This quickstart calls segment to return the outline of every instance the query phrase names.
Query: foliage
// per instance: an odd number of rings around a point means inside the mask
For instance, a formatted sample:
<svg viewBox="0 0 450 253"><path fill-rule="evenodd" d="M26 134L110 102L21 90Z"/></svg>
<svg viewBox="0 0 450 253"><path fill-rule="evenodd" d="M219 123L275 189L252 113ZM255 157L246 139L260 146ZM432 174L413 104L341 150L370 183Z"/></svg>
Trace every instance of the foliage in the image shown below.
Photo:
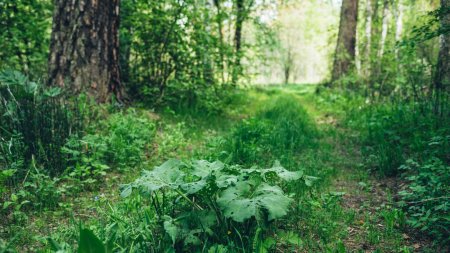
<svg viewBox="0 0 450 253"><path fill-rule="evenodd" d="M4 28L0 32L0 41L2 41L0 48L0 69L4 69L9 68L19 70L34 77L41 77L42 72L45 71L48 58L48 49L49 43L52 12L52 3L48 0L19 0L15 1L3 0L0 3L0 26Z"/></svg>
<svg viewBox="0 0 450 253"><path fill-rule="evenodd" d="M137 111L130 109L123 113L118 113L111 116L105 123L107 131L106 141L108 161L119 166L134 166L142 163L143 156L148 154L150 148L149 145L152 141L155 134L155 125L152 119L145 117L140 117Z"/></svg>
<svg viewBox="0 0 450 253"><path fill-rule="evenodd" d="M426 232L435 239L435 243L444 247L448 245L447 234L448 223L444 213L448 213L448 167L449 159L448 155L449 145L449 122L447 117L436 114L434 110L433 101L428 100L410 101L400 98L382 103L368 100L363 101L357 93L331 95L327 92L322 92L323 104L330 108L340 107L344 112L344 124L357 132L357 141L362 144L361 150L364 158L364 167L375 172L380 176L396 176L404 182L399 189L399 209L382 213L387 227L391 232L396 221L401 229L405 229L405 218L408 225ZM448 113L448 107L444 103L442 110L444 114Z"/></svg>
<svg viewBox="0 0 450 253"><path fill-rule="evenodd" d="M220 162L194 161L188 164L175 160L170 160L150 171L144 171L143 175L134 182L123 187L122 196L127 197L132 194L133 189L137 189L140 194L150 197L154 209L153 213L162 223L162 230L166 232L172 242L173 248L195 249L202 242L225 244L230 246L238 244L240 240L252 240L247 236L266 226L270 225L270 221L281 218L287 214L291 200L278 185L283 182L296 181L305 178L302 171L291 172L285 169L277 162L272 168L262 169L255 167L244 169L238 166L229 166ZM179 200L172 203L170 198ZM238 237L229 235L236 232ZM247 235L246 238L238 238L242 235ZM228 240L235 241L231 245Z"/></svg>
<svg viewBox="0 0 450 253"><path fill-rule="evenodd" d="M149 155L151 143L155 134L155 125L151 119L147 117L141 117L136 110L131 109L126 111L113 114L106 120L99 122L97 126L103 128L103 132L92 134L87 134L80 139L76 137L70 138L62 149L62 152L67 155L69 165L63 178L78 187L71 190L72 193L77 192L82 189L87 190L92 190L97 189L111 167L115 167L121 171L125 171L136 166L140 166L147 155Z"/></svg>
<svg viewBox="0 0 450 253"><path fill-rule="evenodd" d="M274 101L274 104L263 110L256 116L245 121L234 129L231 134L225 141L223 145L224 150L228 156L227 160L235 163L251 165L256 163L261 164L267 163L274 159L282 159L290 160L292 155L314 146L314 140L317 136L317 131L306 112L292 96L283 96Z"/></svg>
<svg viewBox="0 0 450 253"><path fill-rule="evenodd" d="M6 220L2 221L7 223L10 222L17 225L24 224L28 219L26 212L33 210L38 211L51 210L59 207L60 202L63 191L58 185L59 180L50 178L49 176L43 173L42 169L38 169L34 162L30 167L26 177L19 189L12 191L8 191L9 196L5 198L0 210L0 215L5 215Z"/></svg>
<svg viewBox="0 0 450 253"><path fill-rule="evenodd" d="M0 142L0 165L2 169L13 169L17 170L15 176L22 179L25 175L25 171L34 156L36 163L43 166L49 175L58 175L65 170L66 164L66 158L61 150L69 136L79 134L83 128L81 120L82 116L68 103L62 102L61 98L62 94L61 90L57 88L45 89L41 84L31 81L21 73L13 71L2 71L0 74L0 114L2 124L0 130L1 137Z"/></svg>
<svg viewBox="0 0 450 253"><path fill-rule="evenodd" d="M228 85L220 77L226 75L224 65L228 66L233 58L233 51L231 46L220 37L215 19L220 19L220 24L229 17L223 13L217 13L209 3L192 0L181 2L175 0L150 2L149 1L123 1L122 6L121 46L122 56L122 67L124 71L125 81L128 85L131 95L148 103L159 105L168 105L178 109L188 106L199 110L216 111L221 109L221 101L228 95Z"/></svg>
<svg viewBox="0 0 450 253"><path fill-rule="evenodd" d="M408 160L401 168L405 178L408 182L399 193L401 200L400 204L404 207L408 214L408 222L413 228L417 228L428 233L443 244L449 244L450 226L450 222L448 218L448 213L450 209L450 167L442 162L440 159L435 158L425 162L421 165L412 160Z"/></svg>
<svg viewBox="0 0 450 253"><path fill-rule="evenodd" d="M446 135L448 121L435 116L431 110L428 104L408 103L394 103L385 105L372 105L361 107L349 113L349 123L360 130L363 144L363 152L366 158L366 162L369 167L385 175L394 175L398 173L399 166L408 158L416 154L420 155L420 160L425 159L429 156L428 152L424 152L427 148L429 139L439 136ZM442 159L448 159L445 156L446 141L445 145L435 150L436 154Z"/></svg>

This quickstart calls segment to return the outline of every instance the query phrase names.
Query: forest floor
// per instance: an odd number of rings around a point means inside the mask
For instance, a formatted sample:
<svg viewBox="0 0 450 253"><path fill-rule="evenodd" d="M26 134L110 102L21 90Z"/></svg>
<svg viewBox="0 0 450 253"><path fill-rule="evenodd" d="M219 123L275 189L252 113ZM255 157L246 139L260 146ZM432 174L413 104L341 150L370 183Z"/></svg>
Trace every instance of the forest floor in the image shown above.
<svg viewBox="0 0 450 253"><path fill-rule="evenodd" d="M332 251L341 252L433 252L430 239L422 236L416 231L406 227L400 210L396 208L394 199L396 194L395 190L399 182L393 178L381 178L364 168L360 144L358 140L359 133L345 127L341 122L345 113L334 107L320 105L320 99L314 94L315 86L291 86L280 88L283 93L294 94L302 105L314 119L322 135L321 146L331 146L330 159L334 171L320 194L338 192L342 197L339 202L342 209L341 216L336 218L333 222L338 224L335 230L340 235L336 238L343 244L338 243ZM307 250L303 252L311 252Z"/></svg>
<svg viewBox="0 0 450 253"><path fill-rule="evenodd" d="M327 106L322 106L319 99L314 94L315 86L310 85L302 86L275 87L252 89L247 92L245 105L230 110L226 117L201 120L190 117L148 113L149 117L154 118L159 121L157 134L151 145L156 150L162 151L152 153L145 166L154 166L171 157L186 159L194 157L203 150L208 148L208 143L211 139L225 134L235 124L255 113L262 106L281 94L290 94L296 97L300 103L314 120L320 132L319 146L316 150L303 155L298 160L310 163L317 161L322 166L326 166L326 173L322 173L322 186L313 193L317 196L308 202L311 211L300 226L303 243L295 252L424 252L431 251L430 242L404 226L400 211L394 206L396 180L392 179L380 179L363 168L362 163L363 159L358 142L358 133L344 127L341 123L343 112ZM15 238L19 251L34 252L46 245L48 236L57 241L62 241L78 227L78 220L83 220L87 225L96 223L102 219L105 212L120 201L119 188L121 184L130 182L139 176L140 168L122 173L110 173L100 189L65 200L69 207L30 215L29 223L21 229L17 228ZM166 147L163 153L162 146Z"/></svg>

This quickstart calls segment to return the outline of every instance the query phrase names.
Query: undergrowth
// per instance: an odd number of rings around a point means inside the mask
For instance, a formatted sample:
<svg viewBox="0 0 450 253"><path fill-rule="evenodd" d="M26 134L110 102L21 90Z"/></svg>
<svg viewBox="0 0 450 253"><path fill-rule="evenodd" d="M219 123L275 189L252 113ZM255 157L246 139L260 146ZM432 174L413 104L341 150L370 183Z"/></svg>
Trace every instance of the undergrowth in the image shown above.
<svg viewBox="0 0 450 253"><path fill-rule="evenodd" d="M381 177L393 177L402 182L397 189L398 202L396 204L397 208L402 209L407 215L407 224L414 228L424 232L434 239L436 246L444 249L449 247L449 225L447 214L450 208L449 194L450 184L448 179L450 175L449 165L450 159L448 151L450 147L450 123L448 103L443 102L439 113L436 112L432 100L411 101L407 100L375 101L363 100L354 94L331 94L325 93L321 94L323 107L333 110L341 110L345 126L356 132L361 151L364 158L363 167Z"/></svg>

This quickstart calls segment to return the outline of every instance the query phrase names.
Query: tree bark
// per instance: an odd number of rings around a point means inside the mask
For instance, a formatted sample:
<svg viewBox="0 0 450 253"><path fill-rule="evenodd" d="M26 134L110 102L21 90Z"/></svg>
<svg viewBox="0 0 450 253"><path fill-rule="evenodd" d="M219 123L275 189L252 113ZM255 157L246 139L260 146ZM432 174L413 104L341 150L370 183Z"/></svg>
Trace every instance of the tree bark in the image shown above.
<svg viewBox="0 0 450 253"><path fill-rule="evenodd" d="M389 1L387 0L384 1L383 9L382 28L381 36L380 41L379 50L377 55L379 60L381 60L381 58L383 58L386 41L387 36L388 32L390 15L389 8Z"/></svg>
<svg viewBox="0 0 450 253"><path fill-rule="evenodd" d="M372 14L373 16L372 0L366 0L366 16L365 33L366 43L365 43L363 67L364 69L364 76L369 77L371 73L371 61L370 56L371 58L372 42Z"/></svg>
<svg viewBox="0 0 450 253"><path fill-rule="evenodd" d="M395 16L395 23L396 27L395 34L395 38L396 42L400 42L400 41L402 37L403 29L403 14L404 8L400 0L397 3L396 9L394 14ZM396 59L399 60L399 51L397 47L396 46L395 53Z"/></svg>
<svg viewBox="0 0 450 253"><path fill-rule="evenodd" d="M242 31L243 25L245 18L245 11L244 0L236 0L236 13L235 34L234 38L235 52L235 66L233 67L232 82L233 85L236 85L238 78L241 73L241 58L242 36Z"/></svg>
<svg viewBox="0 0 450 253"><path fill-rule="evenodd" d="M49 65L49 85L55 85L66 88L76 95L85 92L98 102L102 103L110 100L112 93L119 100L123 99L124 94L120 79L119 62L119 12L120 0L55 0L52 32L50 48Z"/></svg>
<svg viewBox="0 0 450 253"><path fill-rule="evenodd" d="M222 83L225 83L225 67L224 44L223 23L223 16L221 4L221 0L213 0L215 6L217 11L216 18L217 26L219 37L219 49L220 61L219 65L221 73L220 72L221 76Z"/></svg>
<svg viewBox="0 0 450 253"><path fill-rule="evenodd" d="M436 100L435 109L437 114L441 105L441 100L443 96L448 96L450 91L449 92L450 82L450 0L441 0L441 9L443 13L440 19L441 25L441 29L445 32L440 37L440 48L438 60L437 67L434 80L434 92Z"/></svg>
<svg viewBox="0 0 450 253"><path fill-rule="evenodd" d="M358 6L358 0L343 0L341 10L341 14L338 38L335 54L334 62L333 67L332 80L335 81L344 75L350 72L350 71L354 66L355 58L356 36L357 28Z"/></svg>

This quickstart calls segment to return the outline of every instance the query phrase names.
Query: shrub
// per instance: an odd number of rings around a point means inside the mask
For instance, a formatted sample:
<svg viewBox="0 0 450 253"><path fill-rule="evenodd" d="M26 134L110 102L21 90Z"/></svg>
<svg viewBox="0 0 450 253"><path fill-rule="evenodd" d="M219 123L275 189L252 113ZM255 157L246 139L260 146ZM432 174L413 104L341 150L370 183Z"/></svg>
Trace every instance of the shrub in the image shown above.
<svg viewBox="0 0 450 253"><path fill-rule="evenodd" d="M361 140L363 145L362 150L363 154L366 158L366 163L369 168L373 169L382 175L392 176L398 174L398 168L410 157L418 156L419 160L426 160L430 158L428 151L428 141L435 136L447 135L450 129L447 127L450 123L447 118L441 118L434 114L426 104L408 103L404 102L384 105L376 104L371 104L353 112L349 117L354 121L350 124L359 131L361 135ZM447 140L447 144L434 152L438 152L438 157L445 160L447 159L445 149L449 145Z"/></svg>
<svg viewBox="0 0 450 253"><path fill-rule="evenodd" d="M149 171L144 171L141 177L129 184L123 185L121 195L125 199L112 207L106 199L104 203L110 208L99 208L107 218L89 226L100 237L94 240L113 251L166 252L197 252L203 250L210 252L219 249L229 252L260 252L274 245L275 239L271 235L277 221L285 217L291 210L292 194L287 195L282 188L289 182L298 184L309 180L302 170L290 171L283 168L278 162L270 168L253 167L248 169L235 165L226 165L219 161L213 162L198 160L187 162L171 159ZM52 241L53 249L61 249L65 246ZM83 228L80 229L79 247L83 244L82 240ZM286 236L283 242L293 237Z"/></svg>
<svg viewBox="0 0 450 253"><path fill-rule="evenodd" d="M166 248L171 246L179 251L190 251L204 247L222 244L234 253L238 248L253 251L262 233L271 226L272 222L285 216L290 211L291 198L285 195L282 189L284 182L307 180L302 171L289 171L283 168L279 163L275 163L273 167L266 169L254 167L247 169L233 165L226 165L218 161L212 163L202 160L185 163L175 160L170 160L150 171L144 171L143 175L134 182L123 187L122 197L130 197L135 190L146 199L150 199L148 215L152 215L147 222L154 220L152 226L156 226L152 235L157 238L165 238Z"/></svg>
<svg viewBox="0 0 450 253"><path fill-rule="evenodd" d="M407 183L399 193L401 200L400 204L404 207L408 214L408 223L413 227L425 231L442 243L450 246L449 234L450 236L450 221L447 216L450 210L450 166L446 165L439 159L433 158L421 165L413 160L409 160L403 165L400 168Z"/></svg>
<svg viewBox="0 0 450 253"><path fill-rule="evenodd" d="M149 145L153 139L155 134L155 125L153 121L147 117L139 115L137 111L133 109L129 109L124 113L118 113L111 116L104 123L106 126L107 132L103 135L107 146L107 158L110 163L122 166L134 166L139 164L142 162L142 158Z"/></svg>
<svg viewBox="0 0 450 253"><path fill-rule="evenodd" d="M62 149L63 153L67 156L69 166L63 179L76 183L77 189L71 189L75 192L81 191L78 186L85 190L93 190L98 187L106 174L113 166L121 171L140 165L151 141L153 140L155 132L155 124L148 118L138 115L136 110L130 109L125 112L115 113L105 120L94 126L104 129L99 133L87 134L80 139L76 137L70 138Z"/></svg>
<svg viewBox="0 0 450 253"><path fill-rule="evenodd" d="M31 81L21 73L13 71L2 71L0 74L0 119L2 123L0 129L0 168L3 170L8 168L17 170L16 176L20 178L25 177L25 172L34 156L36 163L43 166L47 174L51 175L55 175L64 171L66 167L66 158L61 151L70 135L75 135L81 132L82 127L81 116L72 109L70 104L63 102L61 90L57 88L45 89L41 84Z"/></svg>

